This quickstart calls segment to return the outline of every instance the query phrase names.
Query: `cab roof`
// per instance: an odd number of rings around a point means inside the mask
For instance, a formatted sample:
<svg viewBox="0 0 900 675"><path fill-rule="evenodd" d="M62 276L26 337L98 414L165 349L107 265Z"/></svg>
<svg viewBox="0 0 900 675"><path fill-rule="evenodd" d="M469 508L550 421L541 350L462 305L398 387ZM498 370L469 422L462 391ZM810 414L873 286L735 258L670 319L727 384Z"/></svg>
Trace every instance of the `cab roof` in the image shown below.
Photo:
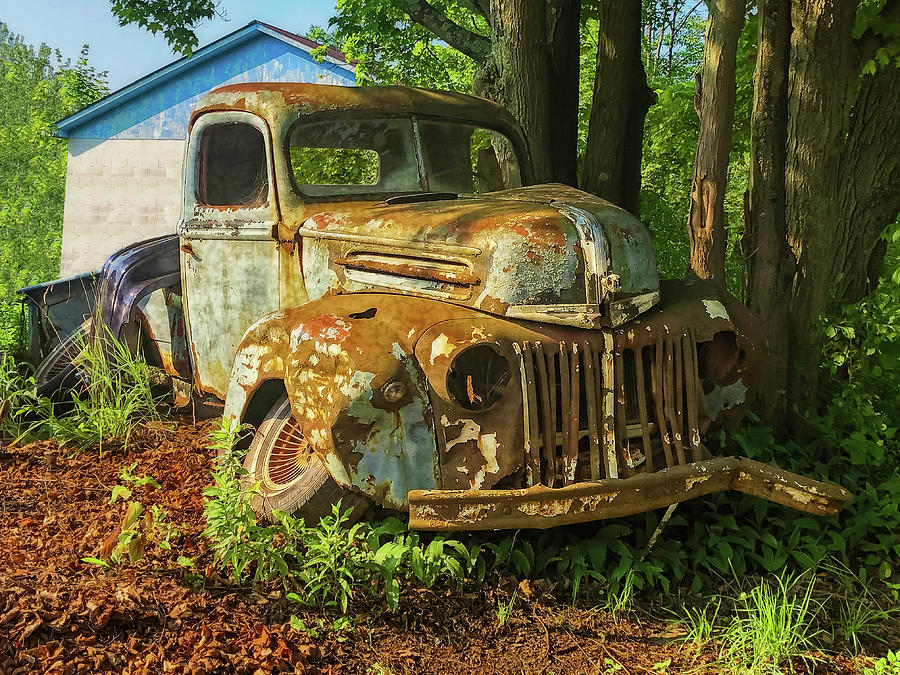
<svg viewBox="0 0 900 675"><path fill-rule="evenodd" d="M273 121L284 113L304 116L318 113L337 112L359 113L365 115L383 114L388 116L413 114L469 121L514 134L522 139L522 132L512 115L503 107L486 99L459 93L394 85L390 86L343 86L301 83L280 83L262 82L234 84L214 89L200 100L192 118L208 110L250 110Z"/></svg>

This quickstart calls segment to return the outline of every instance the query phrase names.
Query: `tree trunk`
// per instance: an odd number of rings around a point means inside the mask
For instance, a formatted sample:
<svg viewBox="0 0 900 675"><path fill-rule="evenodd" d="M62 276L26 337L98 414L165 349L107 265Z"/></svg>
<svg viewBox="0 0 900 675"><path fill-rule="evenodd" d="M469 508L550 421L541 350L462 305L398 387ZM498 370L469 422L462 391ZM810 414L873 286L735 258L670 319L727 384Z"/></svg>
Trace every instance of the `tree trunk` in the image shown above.
<svg viewBox="0 0 900 675"><path fill-rule="evenodd" d="M648 108L655 100L655 94L648 88L641 56L641 0L619 1L601 0L598 9L599 26L597 64L582 180L582 188L610 201L635 214L639 215L641 162L644 122Z"/></svg>
<svg viewBox="0 0 900 675"><path fill-rule="evenodd" d="M537 181L574 182L577 132L578 56L578 18L580 1L571 0L490 0L491 34L491 58L476 80L475 92L502 103L519 121L527 136Z"/></svg>
<svg viewBox="0 0 900 675"><path fill-rule="evenodd" d="M758 0L758 49L754 79L754 97L751 121L751 161L745 211L745 231L742 238L742 248L745 261L745 303L755 316L766 339L768 372L759 377L768 419L773 420L783 415L787 372L790 291L794 268L794 262L786 243L785 200L785 159L787 128L787 74L791 29L790 0Z"/></svg>
<svg viewBox="0 0 900 675"><path fill-rule="evenodd" d="M896 103L896 96L900 88L900 69L890 62L874 74L863 77L846 140L843 145L840 164L843 173L840 190L841 217L837 224L839 228L835 250L836 259L832 274L837 284L834 296L850 303L857 302L870 292L878 282L885 251L884 242L879 238L886 226L895 220L900 209L900 108Z"/></svg>
<svg viewBox="0 0 900 675"><path fill-rule="evenodd" d="M695 158L688 226L691 242L690 266L698 277L711 280L723 286L725 282L724 266L727 238L724 223L724 200L734 112L736 55L737 45L744 19L745 0L707 0L709 15L706 32L701 80L702 84L699 137Z"/></svg>
<svg viewBox="0 0 900 675"><path fill-rule="evenodd" d="M791 292L791 306L788 390L789 400L803 410L813 402L823 336L813 327L817 317L825 310L830 291L834 286L835 248L839 243L839 229L850 227L840 209L841 165L853 88L857 81L856 52L851 33L856 13L856 3L844 0L795 0L792 10L793 27L789 73L788 129L785 174L786 206L786 239L796 263Z"/></svg>
<svg viewBox="0 0 900 675"><path fill-rule="evenodd" d="M551 180L577 187L577 158L580 52L580 22L581 0L547 0L547 44L549 52L549 93L552 110L550 124Z"/></svg>

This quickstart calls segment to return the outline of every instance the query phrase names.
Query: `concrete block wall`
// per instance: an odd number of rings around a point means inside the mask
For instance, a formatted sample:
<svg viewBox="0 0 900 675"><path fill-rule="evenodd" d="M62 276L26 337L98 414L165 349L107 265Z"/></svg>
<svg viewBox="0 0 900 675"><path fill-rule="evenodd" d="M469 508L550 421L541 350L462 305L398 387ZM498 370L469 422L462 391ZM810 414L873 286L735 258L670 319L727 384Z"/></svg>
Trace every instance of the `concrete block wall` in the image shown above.
<svg viewBox="0 0 900 675"><path fill-rule="evenodd" d="M68 142L68 157L60 272L61 277L99 269L112 253L132 243L164 234L174 233L181 214L184 141L163 139L96 139L70 138Z"/></svg>

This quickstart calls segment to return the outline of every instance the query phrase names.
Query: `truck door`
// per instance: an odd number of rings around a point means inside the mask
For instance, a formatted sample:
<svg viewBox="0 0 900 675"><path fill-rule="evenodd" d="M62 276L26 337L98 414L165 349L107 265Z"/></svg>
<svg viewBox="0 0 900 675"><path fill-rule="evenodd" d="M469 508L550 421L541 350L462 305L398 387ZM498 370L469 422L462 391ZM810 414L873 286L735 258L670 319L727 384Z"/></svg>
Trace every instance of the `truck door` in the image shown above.
<svg viewBox="0 0 900 675"><path fill-rule="evenodd" d="M235 351L245 330L256 320L279 306L279 253L272 235L279 217L272 163L271 137L265 122L252 113L235 111L205 113L192 126L186 152L184 216L180 226L181 267L184 305L196 386L200 391L213 394L224 400Z"/></svg>

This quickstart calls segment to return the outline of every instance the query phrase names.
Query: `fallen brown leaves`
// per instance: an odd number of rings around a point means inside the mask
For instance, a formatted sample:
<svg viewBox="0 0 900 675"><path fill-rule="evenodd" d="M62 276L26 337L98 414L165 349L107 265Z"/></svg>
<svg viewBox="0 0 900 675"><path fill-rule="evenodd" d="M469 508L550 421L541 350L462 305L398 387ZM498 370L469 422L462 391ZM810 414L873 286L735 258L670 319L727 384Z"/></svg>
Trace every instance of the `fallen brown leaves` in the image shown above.
<svg viewBox="0 0 900 675"><path fill-rule="evenodd" d="M140 432L127 452L71 454L48 442L0 452L0 673L189 673L234 672L420 673L596 672L646 673L668 661L668 673L711 672L712 652L696 654L671 639L669 622L653 620L615 622L598 611L569 607L555 599L553 582L520 582L519 599L506 627L497 625L497 600L508 600L518 582L504 579L462 593L406 588L397 614L384 613L382 603L356 608L355 625L342 631L331 630L331 620L315 611L287 605L276 587L253 589L232 588L214 570L201 533L204 526L202 488L209 482L210 452L206 449L209 426L185 423L175 432L152 428ZM121 526L126 503L109 504L110 490L120 482L119 471L137 460L133 476L151 475L161 486L135 488L131 499L163 509L180 532L170 553L150 545L144 560L107 571L80 559L109 553ZM819 672L855 672L849 662L832 659ZM290 613L303 617L310 631L291 630ZM196 568L184 568L177 563L178 555L192 558Z"/></svg>

